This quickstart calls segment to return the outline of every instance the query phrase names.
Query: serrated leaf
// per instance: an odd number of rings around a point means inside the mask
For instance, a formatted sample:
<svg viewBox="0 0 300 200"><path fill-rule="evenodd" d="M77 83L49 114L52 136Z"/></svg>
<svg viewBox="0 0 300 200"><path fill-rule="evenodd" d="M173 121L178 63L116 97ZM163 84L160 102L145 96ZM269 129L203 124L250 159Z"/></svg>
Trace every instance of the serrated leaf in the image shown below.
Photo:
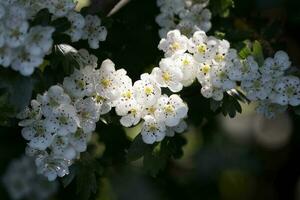
<svg viewBox="0 0 300 200"><path fill-rule="evenodd" d="M240 113L242 112L242 108L239 102L238 101L238 100L231 96L227 94L227 95L224 96L222 108L222 112L224 116L228 115L232 118L236 116L236 112Z"/></svg>
<svg viewBox="0 0 300 200"><path fill-rule="evenodd" d="M128 162L134 161L140 158L146 154L146 152L150 150L150 145L144 143L144 140L143 142L142 137L140 133L139 135L135 137L135 138L131 144L126 157Z"/></svg>

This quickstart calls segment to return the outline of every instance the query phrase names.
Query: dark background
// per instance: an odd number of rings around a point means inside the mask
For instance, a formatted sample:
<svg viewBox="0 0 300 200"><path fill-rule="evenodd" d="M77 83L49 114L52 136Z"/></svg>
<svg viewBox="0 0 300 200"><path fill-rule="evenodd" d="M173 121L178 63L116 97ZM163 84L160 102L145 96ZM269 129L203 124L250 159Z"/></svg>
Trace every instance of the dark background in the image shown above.
<svg viewBox="0 0 300 200"><path fill-rule="evenodd" d="M209 108L209 101L200 96L199 86L195 85L183 91L182 96L189 105L190 109L188 122L190 126L189 132L183 135L187 143L184 147L184 156L178 160L169 160L166 169L161 171L155 178L143 171L140 160L130 164L125 161L126 151L130 143L129 135L133 134L134 130L126 130L127 136L121 127L114 123L108 126L100 123L97 129L98 138L94 138L93 144L89 151L101 165L101 176L97 177L97 194L92 196L92 199L107 200L113 199L160 200L194 199L211 200L296 200L300 199L300 158L300 118L291 111L278 122L288 126L287 121L292 123L292 130L289 139L278 146L267 146L253 135L255 131L241 128L238 134L249 135L247 139L240 140L227 134L231 129L225 129L222 125L224 118L216 116ZM294 66L298 66L300 62L300 39L299 35L300 19L300 0L236 0L228 18L224 18L215 13L212 21L213 29L208 33L212 35L220 32L225 33L224 37L231 42L232 46L239 49L245 39L261 41L265 56L272 56L279 48L287 51L290 56ZM91 51L99 57L99 61L109 57L115 62L118 68L125 68L132 79L137 81L141 73L149 71L157 65L162 56L157 47L159 41L158 32L158 27L155 22L155 17L159 12L154 0L133 0L111 17L103 20L109 31L107 41L101 45L100 50ZM20 135L21 130L16 125L17 121L11 120L12 126L0 126L0 176L4 173L8 164L11 160L19 157L24 151L26 143ZM37 73L33 76L35 81L32 97L38 93L46 90L50 85L60 81L67 72L57 75L55 68L48 68L43 76ZM77 182L73 181L66 189L62 188L53 199L80 199L76 192ZM100 9L99 5L104 5L103 1L95 1L89 12L96 12L101 10L103 16L110 8L109 4ZM247 116L238 116L242 121L250 115L252 120L263 120L249 111ZM9 199L4 188L0 187L0 200ZM284 134L285 128L274 129L274 137L280 133ZM75 47L85 47L86 43L77 43ZM230 119L229 124L242 123ZM216 5L223 0L212 0ZM29 78L24 81L33 81Z"/></svg>

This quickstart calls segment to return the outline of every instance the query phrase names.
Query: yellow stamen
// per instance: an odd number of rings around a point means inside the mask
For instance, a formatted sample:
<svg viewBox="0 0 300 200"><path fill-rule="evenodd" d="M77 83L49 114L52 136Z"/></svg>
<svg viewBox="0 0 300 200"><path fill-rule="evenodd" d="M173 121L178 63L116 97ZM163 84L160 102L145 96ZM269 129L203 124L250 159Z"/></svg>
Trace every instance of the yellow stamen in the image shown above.
<svg viewBox="0 0 300 200"><path fill-rule="evenodd" d="M170 45L170 48L174 51L178 50L180 48L180 44L178 42L174 42L174 43Z"/></svg>
<svg viewBox="0 0 300 200"><path fill-rule="evenodd" d="M108 88L111 84L111 81L109 79L105 79L105 78L101 80L101 84L102 84L104 88Z"/></svg>
<svg viewBox="0 0 300 200"><path fill-rule="evenodd" d="M151 95L153 92L153 88L149 87L145 87L144 90L145 94L147 95Z"/></svg>
<svg viewBox="0 0 300 200"><path fill-rule="evenodd" d="M215 60L218 62L220 62L224 60L225 58L225 56L221 54L217 54L215 57Z"/></svg>
<svg viewBox="0 0 300 200"><path fill-rule="evenodd" d="M168 72L164 72L162 75L162 77L165 82L169 82L171 79L171 77L169 73Z"/></svg>
<svg viewBox="0 0 300 200"><path fill-rule="evenodd" d="M206 53L207 49L207 46L205 44L201 44L197 46L197 49L199 54L203 54Z"/></svg>

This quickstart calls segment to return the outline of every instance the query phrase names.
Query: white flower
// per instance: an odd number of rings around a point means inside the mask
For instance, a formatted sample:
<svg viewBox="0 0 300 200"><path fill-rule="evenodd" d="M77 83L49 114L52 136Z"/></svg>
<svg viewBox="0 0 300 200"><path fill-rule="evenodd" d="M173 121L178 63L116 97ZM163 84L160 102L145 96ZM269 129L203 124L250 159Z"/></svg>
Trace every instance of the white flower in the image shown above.
<svg viewBox="0 0 300 200"><path fill-rule="evenodd" d="M22 131L22 135L26 140L31 141L27 144L31 147L40 150L44 150L48 147L49 147L53 140L53 136L55 131L56 131L55 127L47 126L46 121L42 120L35 122L29 126L23 128Z"/></svg>
<svg viewBox="0 0 300 200"><path fill-rule="evenodd" d="M171 127L167 127L166 134L166 136L170 137L174 137L175 133L183 133L187 128L187 123L183 120L181 120L177 126Z"/></svg>
<svg viewBox="0 0 300 200"><path fill-rule="evenodd" d="M29 26L27 22L26 21L24 22L18 26L14 27L7 27L6 34L7 32L6 39L6 45L10 47L14 48L18 47L24 43L27 35L27 33Z"/></svg>
<svg viewBox="0 0 300 200"><path fill-rule="evenodd" d="M164 58L166 59L162 59L159 64L160 68L155 68L153 69L151 74L159 85L161 87L167 87L173 92L178 92L182 90L183 86L181 82L183 78L183 74L179 67L177 67L173 59L171 58Z"/></svg>
<svg viewBox="0 0 300 200"><path fill-rule="evenodd" d="M145 73L141 75L141 80L139 80L135 82L133 87L135 98L138 103L147 107L150 106L154 105L157 101L157 100L161 95L161 90L160 88L154 80L154 78L150 75L146 73Z"/></svg>
<svg viewBox="0 0 300 200"><path fill-rule="evenodd" d="M95 92L95 71L93 67L88 65L86 67L82 67L80 70L76 69L74 71L70 76L65 78L63 82L63 86L70 96L77 98L81 98L86 96L90 96L91 94Z"/></svg>
<svg viewBox="0 0 300 200"><path fill-rule="evenodd" d="M41 119L42 115L41 109L41 105L38 101L34 100L31 100L31 107L28 107L26 108L17 115L18 119L22 119L21 120L18 125L21 126L28 126L37 121Z"/></svg>
<svg viewBox="0 0 300 200"><path fill-rule="evenodd" d="M65 104L62 104L57 108L55 113L53 113L46 119L47 123L46 123L48 127L53 127L56 129L55 133L62 136L66 136L67 134L76 132L77 128L79 125L79 120L75 110L74 106Z"/></svg>
<svg viewBox="0 0 300 200"><path fill-rule="evenodd" d="M219 44L219 40L214 37L207 37L205 32L201 31L198 31L194 33L193 37L189 40L188 51L194 55L196 60L201 63L204 62L214 59L218 50Z"/></svg>
<svg viewBox="0 0 300 200"><path fill-rule="evenodd" d="M104 61L103 62L98 72L96 82L97 80L96 90L99 95L111 101L116 100L120 95L120 84L121 86L120 80L122 80L122 76L126 76L126 71L124 70L120 70L116 71L115 68L115 64L110 60L108 59Z"/></svg>
<svg viewBox="0 0 300 200"><path fill-rule="evenodd" d="M186 87L192 84L196 78L197 70L196 68L197 64L193 56L187 53L185 53L183 54L175 55L174 58L175 65L179 67L181 70L183 74L183 77L181 83Z"/></svg>
<svg viewBox="0 0 300 200"><path fill-rule="evenodd" d="M45 200L49 198L52 194L56 192L58 188L58 182L49 182L42 176L36 174L36 168L33 159L27 156L22 156L21 158L15 159L9 164L7 169L3 177L3 183L8 193L12 199L28 199L32 198L41 200Z"/></svg>
<svg viewBox="0 0 300 200"><path fill-rule="evenodd" d="M188 108L186 104L183 101L178 95L172 95L169 97L165 95L164 95L159 98L159 99L157 103L159 108L155 111L155 115L158 120L163 122L167 125L165 126L173 127L178 125L181 120L187 116Z"/></svg>
<svg viewBox="0 0 300 200"><path fill-rule="evenodd" d="M133 105L136 104L136 99L135 101L134 94L131 80L128 76L128 80L123 83L125 84L121 85L120 86L120 97L112 104L116 107L115 108L117 115L122 116L126 115L132 108ZM126 86L127 84L127 88Z"/></svg>
<svg viewBox="0 0 300 200"><path fill-rule="evenodd" d="M159 6L162 13L163 12L172 12L176 14L177 14L183 9L184 9L185 4L183 0L157 0L157 6Z"/></svg>
<svg viewBox="0 0 300 200"><path fill-rule="evenodd" d="M201 84L202 85L201 90L201 94L206 98L212 98L217 101L221 101L222 100L224 95L223 96L224 90L220 88L214 87L212 83L211 84L211 79L206 79L208 80L204 80Z"/></svg>
<svg viewBox="0 0 300 200"><path fill-rule="evenodd" d="M253 101L256 100L263 100L267 99L270 95L274 84L272 80L269 79L269 78L262 75L260 75L255 78L256 79L250 80L246 80L241 82L241 86L242 90L246 93L247 98L248 98Z"/></svg>
<svg viewBox="0 0 300 200"><path fill-rule="evenodd" d="M13 30L17 30L23 32L25 27L26 31L28 27L27 18L27 14L28 14L25 7L24 6L17 3L15 3L10 5L5 9L7 10L7 14L5 18L5 23L6 27L10 28ZM19 26L19 30L18 28Z"/></svg>
<svg viewBox="0 0 300 200"><path fill-rule="evenodd" d="M11 63L13 59L13 53L11 49L11 48L4 46L2 47L0 47L0 65L5 66L3 67L8 67Z"/></svg>
<svg viewBox="0 0 300 200"><path fill-rule="evenodd" d="M172 13L168 12L165 12L161 13L155 18L156 22L160 25L158 26L165 27L175 27L176 25L174 21L175 21L175 15ZM163 37L164 37L167 35L165 34Z"/></svg>
<svg viewBox="0 0 300 200"><path fill-rule="evenodd" d="M256 108L256 112L265 116L266 118L271 119L275 117L277 115L286 111L288 107L289 106L284 106L277 104L272 103L269 101L259 101L259 103L257 107Z"/></svg>
<svg viewBox="0 0 300 200"><path fill-rule="evenodd" d="M210 10L206 9L204 9L203 5L199 4L197 4L188 9L183 10L179 15L182 20L189 21L192 25L197 27L198 30L201 30L205 32L209 31L211 27L212 26L210 21L211 19L211 14Z"/></svg>
<svg viewBox="0 0 300 200"><path fill-rule="evenodd" d="M76 129L78 130L74 133L71 133L69 136L69 142L76 151L80 153L86 151L87 147L87 144L91 137L92 133L90 132L86 132L81 129Z"/></svg>
<svg viewBox="0 0 300 200"><path fill-rule="evenodd" d="M197 63L198 65L197 69L198 67L198 69L196 73L197 78L198 82L202 85L205 85L207 81L208 82L209 82L211 78L212 68L212 62L207 61L209 62Z"/></svg>
<svg viewBox="0 0 300 200"><path fill-rule="evenodd" d="M184 53L187 49L188 38L186 36L182 35L181 34L179 30L175 30L168 32L167 37L166 39L162 39L157 47L161 50L165 52L165 56L168 57L169 57L175 54L176 53Z"/></svg>
<svg viewBox="0 0 300 200"><path fill-rule="evenodd" d="M256 79L259 75L259 73L258 68L259 68L258 64L251 55L244 60L238 61L236 61L234 65L236 66L235 70L230 70L229 74L229 78L232 80L238 81L251 80Z"/></svg>
<svg viewBox="0 0 300 200"><path fill-rule="evenodd" d="M36 26L31 28L26 39L26 42L25 47L27 51L34 55L42 55L43 58L44 54L47 54L51 48L53 43L52 37L52 33L53 33L55 29L52 27L48 27Z"/></svg>
<svg viewBox="0 0 300 200"><path fill-rule="evenodd" d="M0 3L0 20L5 16L6 10L5 11L6 7L3 7L5 6Z"/></svg>
<svg viewBox="0 0 300 200"><path fill-rule="evenodd" d="M90 96L89 98L77 100L75 103L75 107L77 111L78 117L80 122L80 126L84 131L85 132L91 132L95 130L96 126L96 122L99 121L101 104L100 107Z"/></svg>
<svg viewBox="0 0 300 200"><path fill-rule="evenodd" d="M60 136L57 135L54 139L52 144L51 147L51 148L53 155L60 156L68 160L72 160L75 159L76 155L76 151L75 150L69 143L69 139L68 137Z"/></svg>
<svg viewBox="0 0 300 200"><path fill-rule="evenodd" d="M62 177L68 174L69 174L69 168L68 168L71 164L70 160L65 159L58 156L57 156L46 154L42 155L40 155L36 158L35 162L37 167L37 172L38 174L42 174L47 177L49 181L54 181L57 177Z"/></svg>
<svg viewBox="0 0 300 200"><path fill-rule="evenodd" d="M62 104L66 104L66 105L71 103L71 100L69 96L65 93L63 88L57 85L56 85L49 87L49 90L42 95L38 95L36 100L42 104L42 112L44 116L49 116L53 114Z"/></svg>
<svg viewBox="0 0 300 200"><path fill-rule="evenodd" d="M127 127L130 127L138 124L140 121L143 115L143 107L139 104L134 101L132 101L132 102L129 106L129 108L126 114L122 115L121 120L120 118L120 122L123 126Z"/></svg>
<svg viewBox="0 0 300 200"><path fill-rule="evenodd" d="M297 106L300 105L300 81L298 77L292 76L285 76L278 80L274 87L274 92L272 93L271 100L274 104L275 103L282 105L287 105L289 104L293 106Z"/></svg>
<svg viewBox="0 0 300 200"><path fill-rule="evenodd" d="M216 66L212 68L211 75L211 82L214 87L220 88L224 91L226 91L232 89L236 87L236 82L231 80L228 75L229 74L229 70L228 70L224 67L219 66L219 67Z"/></svg>
<svg viewBox="0 0 300 200"><path fill-rule="evenodd" d="M38 67L43 61L43 57L42 57L39 55L34 55L30 52L24 48L20 48L16 50L14 59L11 64L11 68L15 70L20 72L22 75L27 76L31 75L36 67Z"/></svg>
<svg viewBox="0 0 300 200"><path fill-rule="evenodd" d="M48 8L49 12L53 14L54 16L58 17L62 17L66 16L69 12L75 9L76 5L75 1L71 0L53 0L49 1L45 1L44 3L44 7Z"/></svg>
<svg viewBox="0 0 300 200"><path fill-rule="evenodd" d="M96 105L100 107L100 114L102 115L106 114L110 111L112 107L111 102L104 97L100 96L100 95L96 93L94 94L93 94L92 98Z"/></svg>
<svg viewBox="0 0 300 200"><path fill-rule="evenodd" d="M69 35L70 35L72 42L76 42L80 40L82 37L83 33L83 29L85 25L85 18L80 14L74 11L72 11L68 13L67 17L71 24L71 28L65 32Z"/></svg>
<svg viewBox="0 0 300 200"><path fill-rule="evenodd" d="M279 51L275 54L274 58L267 58L264 62L264 64L260 70L264 74L271 77L272 78L277 78L283 75L285 70L287 70L291 65L291 63L288 56L285 52L281 51Z"/></svg>
<svg viewBox="0 0 300 200"><path fill-rule="evenodd" d="M159 121L152 116L148 115L144 117L144 121L141 133L143 141L147 144L152 144L156 142L159 142L163 140L166 134L166 127L164 123Z"/></svg>
<svg viewBox="0 0 300 200"><path fill-rule="evenodd" d="M92 67L94 70L98 65L98 58L95 56L91 54L90 55L88 51L84 49L79 49L81 50L78 50L74 56L76 60L79 64L81 68L86 68L88 66Z"/></svg>
<svg viewBox="0 0 300 200"><path fill-rule="evenodd" d="M89 46L94 49L100 48L99 47L99 41L105 41L107 36L107 29L103 26L101 26L101 21L99 17L90 15L87 15L85 18L85 26L83 32L82 38L86 40L88 40Z"/></svg>

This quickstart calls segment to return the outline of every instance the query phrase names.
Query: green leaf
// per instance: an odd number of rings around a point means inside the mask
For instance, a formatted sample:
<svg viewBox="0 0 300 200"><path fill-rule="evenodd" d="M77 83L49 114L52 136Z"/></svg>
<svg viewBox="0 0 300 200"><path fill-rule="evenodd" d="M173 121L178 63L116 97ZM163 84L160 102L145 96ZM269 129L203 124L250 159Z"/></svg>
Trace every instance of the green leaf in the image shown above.
<svg viewBox="0 0 300 200"><path fill-rule="evenodd" d="M92 195L96 194L98 187L98 176L103 174L103 170L102 168L95 159L87 152L86 152L82 154L81 153L81 158L77 165L76 184L77 182L77 193L82 200L88 200Z"/></svg>
<svg viewBox="0 0 300 200"><path fill-rule="evenodd" d="M298 107L293 107L293 109L295 113L295 114L300 116L300 106L296 106Z"/></svg>
<svg viewBox="0 0 300 200"><path fill-rule="evenodd" d="M226 94L223 99L222 112L224 115L224 116L228 115L232 118L236 116L236 112L240 113L242 112L242 108L239 102L238 101L238 100L231 96L227 94Z"/></svg>
<svg viewBox="0 0 300 200"><path fill-rule="evenodd" d="M151 149L150 145L146 144L143 142L141 134L137 135L131 144L130 148L128 150L127 157L127 161L129 162L134 161L140 158L145 155L147 151L151 150Z"/></svg>
<svg viewBox="0 0 300 200"><path fill-rule="evenodd" d="M49 24L51 21L51 15L48 10L49 9L43 9L39 11L35 16L35 17L31 23L31 26L40 25L45 26L49 25Z"/></svg>
<svg viewBox="0 0 300 200"><path fill-rule="evenodd" d="M177 134L173 137L169 138L168 137L166 138L160 143L155 146L152 146L152 151L147 151L144 156L143 164L144 168L151 176L156 177L159 172L165 169L169 159L172 158L178 159L179 158L183 155L183 147L186 143L186 140L181 136Z"/></svg>
<svg viewBox="0 0 300 200"><path fill-rule="evenodd" d="M234 1L232 0L211 0L210 3L210 5L213 15L219 15L220 17L224 17L224 18L229 16L230 12L230 8L234 7Z"/></svg>
<svg viewBox="0 0 300 200"><path fill-rule="evenodd" d="M156 177L159 172L165 168L167 163L167 159L166 155L165 155L159 150L153 150L155 151L150 151L146 153L143 160L143 164L145 171L147 171L151 176Z"/></svg>
<svg viewBox="0 0 300 200"><path fill-rule="evenodd" d="M259 41L255 41L253 44L253 51L252 53L256 61L258 62L259 66L262 66L264 62L264 58L262 46Z"/></svg>
<svg viewBox="0 0 300 200"><path fill-rule="evenodd" d="M75 179L77 171L77 169L76 165L72 165L70 168L70 173L66 176L65 176L62 178L61 179L62 184L64 188L65 188L71 184L71 182Z"/></svg>
<svg viewBox="0 0 300 200"><path fill-rule="evenodd" d="M0 73L0 89L3 89L7 95L7 100L6 105L11 105L15 111L14 115L15 114L23 110L29 103L31 99L33 90L34 88L35 79L32 77L25 77L15 72L8 70L1 70Z"/></svg>
<svg viewBox="0 0 300 200"><path fill-rule="evenodd" d="M167 157L172 157L176 159L178 159L182 157L183 153L183 146L187 143L185 138L178 134L177 133L174 137L166 138L162 141L161 146L161 153L165 155Z"/></svg>
<svg viewBox="0 0 300 200"><path fill-rule="evenodd" d="M250 41L247 40L242 43L244 43L244 47L240 50L239 54L240 58L245 59L249 56L252 55L251 45Z"/></svg>
<svg viewBox="0 0 300 200"><path fill-rule="evenodd" d="M54 27L56 31L57 32L62 33L66 31L71 27L71 23L69 22L67 18L59 18L55 20L50 23L50 25Z"/></svg>
<svg viewBox="0 0 300 200"><path fill-rule="evenodd" d="M222 101L217 101L213 99L210 99L210 109L214 112L216 112L222 105Z"/></svg>
<svg viewBox="0 0 300 200"><path fill-rule="evenodd" d="M14 107L8 103L8 96L10 96L6 93L5 93L1 95L0 96L0 114L1 112L0 119L0 126L9 126L10 118L14 117L15 111Z"/></svg>

